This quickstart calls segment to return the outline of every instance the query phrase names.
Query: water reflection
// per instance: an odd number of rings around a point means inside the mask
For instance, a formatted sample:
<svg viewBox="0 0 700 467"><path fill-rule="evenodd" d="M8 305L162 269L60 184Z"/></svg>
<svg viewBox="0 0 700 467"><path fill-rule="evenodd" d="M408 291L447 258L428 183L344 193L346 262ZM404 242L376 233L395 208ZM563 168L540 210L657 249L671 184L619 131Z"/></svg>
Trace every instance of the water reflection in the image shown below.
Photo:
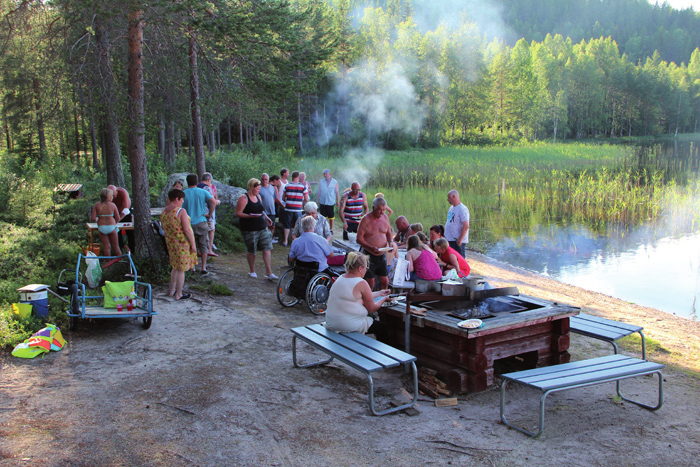
<svg viewBox="0 0 700 467"><path fill-rule="evenodd" d="M697 319L696 305L700 304L700 233L671 237L660 237L652 224L630 233L607 236L593 233L581 226L537 228L532 233L500 241L491 247L486 248L486 254L508 263L550 276L563 282L610 295L627 301L654 308L688 318Z"/></svg>

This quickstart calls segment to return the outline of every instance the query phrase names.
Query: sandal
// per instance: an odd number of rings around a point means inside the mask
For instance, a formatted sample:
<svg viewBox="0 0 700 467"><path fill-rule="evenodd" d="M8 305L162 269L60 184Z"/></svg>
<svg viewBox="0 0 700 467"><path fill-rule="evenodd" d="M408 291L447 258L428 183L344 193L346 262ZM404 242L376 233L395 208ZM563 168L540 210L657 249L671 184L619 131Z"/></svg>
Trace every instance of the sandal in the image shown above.
<svg viewBox="0 0 700 467"><path fill-rule="evenodd" d="M176 301L187 299L191 298L191 294L189 293L184 293L178 300L176 297Z"/></svg>

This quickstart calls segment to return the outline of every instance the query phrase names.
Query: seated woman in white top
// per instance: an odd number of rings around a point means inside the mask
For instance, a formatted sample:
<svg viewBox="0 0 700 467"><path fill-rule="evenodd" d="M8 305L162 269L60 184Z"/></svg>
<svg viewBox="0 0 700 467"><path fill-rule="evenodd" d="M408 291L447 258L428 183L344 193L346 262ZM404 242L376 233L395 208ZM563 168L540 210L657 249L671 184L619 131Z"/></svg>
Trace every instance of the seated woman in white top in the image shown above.
<svg viewBox="0 0 700 467"><path fill-rule="evenodd" d="M368 284L363 278L366 272L368 261L367 256L357 252L352 252L347 255L345 265L346 273L340 276L331 287L326 312L326 327L332 331L341 332L357 332L374 334L378 341L387 343L388 337L387 325L381 321L375 320L368 315L379 310L384 302L389 299L389 289L372 292ZM374 297L382 297L375 302Z"/></svg>

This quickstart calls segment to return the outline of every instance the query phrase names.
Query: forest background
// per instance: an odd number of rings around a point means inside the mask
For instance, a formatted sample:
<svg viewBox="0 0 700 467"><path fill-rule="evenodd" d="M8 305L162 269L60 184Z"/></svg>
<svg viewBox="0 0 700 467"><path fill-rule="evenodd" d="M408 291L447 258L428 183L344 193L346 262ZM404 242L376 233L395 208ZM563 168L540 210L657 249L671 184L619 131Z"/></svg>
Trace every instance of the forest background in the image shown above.
<svg viewBox="0 0 700 467"><path fill-rule="evenodd" d="M148 207L171 171L217 171L217 178L239 187L263 168L280 167L300 157L340 157L353 147L401 150L455 146L530 144L534 142L644 137L700 131L700 15L691 9L677 11L666 4L653 6L642 0L525 0L463 1L389 0L191 1L0 0L0 91L1 95L0 218L3 260L0 266L0 306L16 300L16 287L32 282L54 283L57 272L75 262L76 245L83 241L85 212L100 187L108 183L129 188L132 195L138 259L149 256L146 246L155 244L148 229L138 228L151 223ZM57 202L51 191L57 183L83 183L91 199L70 203ZM19 330L21 324L0 321Z"/></svg>

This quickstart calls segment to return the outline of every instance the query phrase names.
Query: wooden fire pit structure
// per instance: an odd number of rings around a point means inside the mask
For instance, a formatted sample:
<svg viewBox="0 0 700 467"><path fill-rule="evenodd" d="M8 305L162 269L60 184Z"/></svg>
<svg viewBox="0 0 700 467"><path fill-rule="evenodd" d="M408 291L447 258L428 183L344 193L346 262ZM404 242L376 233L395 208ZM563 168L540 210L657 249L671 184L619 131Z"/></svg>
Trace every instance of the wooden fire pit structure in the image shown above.
<svg viewBox="0 0 700 467"><path fill-rule="evenodd" d="M461 319L449 315L457 311L473 307L476 303L465 297L443 296L439 294L408 294L405 305L383 308L379 318L389 326L392 344L417 357L419 364L433 368L447 377L449 389L457 393L484 391L494 382L494 362L514 356L522 369L569 362L569 317L579 314L579 308L559 304L527 296L517 295L517 288L516 295L502 296L495 299L496 311L490 311L487 317L482 318L484 325L478 329L464 329L457 326ZM412 304L426 308L425 316L410 315L410 322L404 320Z"/></svg>

